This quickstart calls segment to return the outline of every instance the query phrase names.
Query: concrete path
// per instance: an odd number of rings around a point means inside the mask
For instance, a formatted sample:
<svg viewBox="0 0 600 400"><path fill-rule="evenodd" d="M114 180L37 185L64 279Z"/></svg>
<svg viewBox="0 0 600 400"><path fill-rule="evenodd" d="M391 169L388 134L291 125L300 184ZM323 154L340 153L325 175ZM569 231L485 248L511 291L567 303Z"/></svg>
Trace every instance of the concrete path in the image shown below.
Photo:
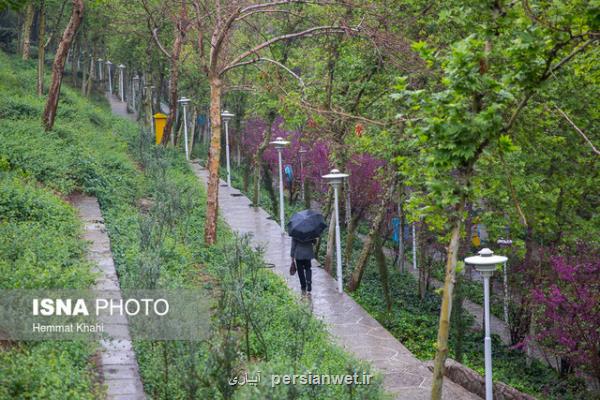
<svg viewBox="0 0 600 400"><path fill-rule="evenodd" d="M118 340L101 340L100 368L103 382L107 388L106 400L142 400L146 398L144 393L137 362L128 331L127 319L104 321L105 332L109 334L118 332L119 337L130 338ZM78 210L79 215L84 224L85 230L83 237L84 240L91 242L87 257L94 265L94 272L99 272L100 276L95 283L94 290L113 291L117 294L121 292L112 256L109 238L107 234L99 206L96 198L84 195L71 196L72 203Z"/></svg>
<svg viewBox="0 0 600 400"><path fill-rule="evenodd" d="M106 97L110 104L112 112L115 115L129 119L135 122L136 120L136 115L128 112L127 107L127 102L121 102L119 98L115 95L110 96L107 91Z"/></svg>
<svg viewBox="0 0 600 400"><path fill-rule="evenodd" d="M418 400L429 399L432 374L419 360L348 295L337 293L336 281L321 268L313 268L313 279L312 308L315 315L325 321L336 342L358 358L367 361L384 374L384 385L387 390L395 395L395 399ZM252 234L252 244L262 247L265 251L265 262L275 264L274 271L281 276L294 291L300 292L298 277L289 275L291 239L286 235L282 235L279 225L269 218L269 214L263 210L250 207L250 200L235 189L227 188L222 180L219 189L219 205L222 217L239 234ZM445 378L443 398L449 400L478 399L480 398ZM202 183L207 184L208 172L196 162L192 162L191 167Z"/></svg>

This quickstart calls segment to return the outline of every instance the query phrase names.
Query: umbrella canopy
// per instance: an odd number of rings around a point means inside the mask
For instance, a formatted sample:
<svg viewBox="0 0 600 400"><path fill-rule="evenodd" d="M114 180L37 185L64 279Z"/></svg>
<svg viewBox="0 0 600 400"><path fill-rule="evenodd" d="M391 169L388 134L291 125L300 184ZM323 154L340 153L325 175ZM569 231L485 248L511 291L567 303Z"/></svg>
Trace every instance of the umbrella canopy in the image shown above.
<svg viewBox="0 0 600 400"><path fill-rule="evenodd" d="M322 215L314 210L307 209L296 213L291 217L287 225L288 234L295 239L302 241L310 241L318 238L327 226Z"/></svg>

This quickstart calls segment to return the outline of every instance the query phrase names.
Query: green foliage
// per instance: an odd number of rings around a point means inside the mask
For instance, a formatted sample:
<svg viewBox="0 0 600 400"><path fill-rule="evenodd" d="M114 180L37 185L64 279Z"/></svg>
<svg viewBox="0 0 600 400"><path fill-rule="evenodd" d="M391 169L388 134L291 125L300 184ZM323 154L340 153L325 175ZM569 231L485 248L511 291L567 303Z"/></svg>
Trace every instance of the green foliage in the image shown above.
<svg viewBox="0 0 600 400"><path fill-rule="evenodd" d="M32 400L37 399L60 400L66 399L81 400L93 400L103 396L101 387L92 378L94 374L89 363L89 358L96 347L87 342L40 342L35 344L24 345L0 351L0 399L17 399Z"/></svg>
<svg viewBox="0 0 600 400"><path fill-rule="evenodd" d="M89 264L84 261L84 243L79 240L81 230L80 223L73 209L48 191L36 187L9 173L0 173L0 235L3 239L0 243L0 274L3 278L0 282L0 287L7 289L12 288L86 288L93 280Z"/></svg>

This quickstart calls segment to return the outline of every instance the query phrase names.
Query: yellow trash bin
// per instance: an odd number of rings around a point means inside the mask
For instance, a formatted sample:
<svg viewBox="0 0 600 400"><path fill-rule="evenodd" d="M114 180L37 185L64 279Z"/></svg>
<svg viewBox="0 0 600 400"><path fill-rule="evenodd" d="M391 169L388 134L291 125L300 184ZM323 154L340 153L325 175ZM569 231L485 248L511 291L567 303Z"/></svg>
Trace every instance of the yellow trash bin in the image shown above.
<svg viewBox="0 0 600 400"><path fill-rule="evenodd" d="M157 113L153 116L155 124L155 130L156 144L160 144L162 142L162 138L164 133L164 130L168 116L162 113Z"/></svg>

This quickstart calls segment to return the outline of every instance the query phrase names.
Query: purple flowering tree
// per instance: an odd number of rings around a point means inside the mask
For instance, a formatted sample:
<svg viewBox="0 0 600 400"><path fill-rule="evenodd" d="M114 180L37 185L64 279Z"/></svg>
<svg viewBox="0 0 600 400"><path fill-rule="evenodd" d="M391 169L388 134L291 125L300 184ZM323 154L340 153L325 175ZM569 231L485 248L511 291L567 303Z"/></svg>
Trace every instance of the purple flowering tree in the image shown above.
<svg viewBox="0 0 600 400"><path fill-rule="evenodd" d="M535 321L538 326L538 333L535 338L541 344L565 360L578 371L592 375L596 380L600 380L600 256L589 249L580 248L576 256L554 256L550 258L551 270L534 287L531 292L532 306L534 311Z"/></svg>

